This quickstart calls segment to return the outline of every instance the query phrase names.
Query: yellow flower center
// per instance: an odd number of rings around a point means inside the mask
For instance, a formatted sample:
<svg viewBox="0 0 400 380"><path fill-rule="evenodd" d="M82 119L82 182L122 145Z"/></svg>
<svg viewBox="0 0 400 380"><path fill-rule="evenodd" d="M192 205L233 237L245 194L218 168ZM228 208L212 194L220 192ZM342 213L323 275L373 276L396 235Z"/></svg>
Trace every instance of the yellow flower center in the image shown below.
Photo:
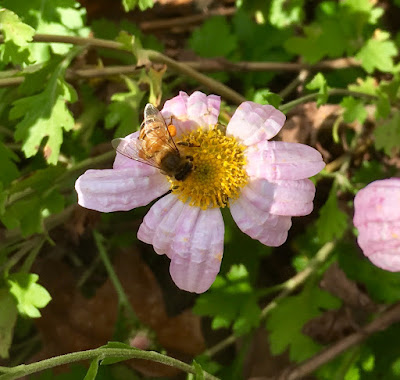
<svg viewBox="0 0 400 380"><path fill-rule="evenodd" d="M172 192L176 194L181 201L188 202L192 206L199 207L203 209L229 206L228 199L235 199L239 196L241 188L246 184L248 180L245 168L246 159L244 153L245 147L239 144L235 138L226 136L217 126L208 130L200 128L186 135L183 135L178 142L179 149L184 151L183 153L193 157L193 170L184 181L179 181L172 177L168 177L171 184Z"/></svg>

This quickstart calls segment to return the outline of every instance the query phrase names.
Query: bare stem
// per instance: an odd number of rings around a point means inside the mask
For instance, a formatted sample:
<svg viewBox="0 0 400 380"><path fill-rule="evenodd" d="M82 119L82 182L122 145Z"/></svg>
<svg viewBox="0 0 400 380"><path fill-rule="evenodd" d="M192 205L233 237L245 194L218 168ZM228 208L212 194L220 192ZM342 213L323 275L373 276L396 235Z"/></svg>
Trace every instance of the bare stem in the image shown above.
<svg viewBox="0 0 400 380"><path fill-rule="evenodd" d="M93 230L93 234L96 245L101 259L107 271L111 281L117 293L118 297L119 303L127 312L131 321L140 326L140 322L137 317L119 279L114 269L103 244L103 238L101 234L95 230Z"/></svg>
<svg viewBox="0 0 400 380"><path fill-rule="evenodd" d="M335 95L341 95L350 96L367 99L368 100L375 100L379 99L375 96L361 92L351 91L346 89L334 88L329 90L328 91L328 96ZM319 96L319 93L311 93L287 103L283 104L279 108L282 112L286 112L298 105L311 101L315 99Z"/></svg>

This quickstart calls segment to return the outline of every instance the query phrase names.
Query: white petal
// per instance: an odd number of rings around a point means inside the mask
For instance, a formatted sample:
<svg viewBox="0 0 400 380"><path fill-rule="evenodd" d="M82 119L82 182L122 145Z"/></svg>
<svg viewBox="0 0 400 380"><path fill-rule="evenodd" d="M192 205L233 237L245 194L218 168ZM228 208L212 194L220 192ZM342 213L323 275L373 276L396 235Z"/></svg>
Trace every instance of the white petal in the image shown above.
<svg viewBox="0 0 400 380"><path fill-rule="evenodd" d="M257 143L261 141L267 140L273 137L279 132L283 125L286 118L284 114L270 105L262 105L248 101L240 105L232 117L227 127L226 135L236 137L245 145L249 146Z"/></svg>
<svg viewBox="0 0 400 380"><path fill-rule="evenodd" d="M223 250L224 225L220 209L212 209L202 210L182 202L173 194L169 194L153 205L149 212L145 217L138 231L138 239L153 245L157 253L166 255L171 258L171 265L170 270L172 278L180 289L200 293L208 289L211 285L219 271Z"/></svg>
<svg viewBox="0 0 400 380"><path fill-rule="evenodd" d="M135 166L124 169L89 170L79 177L75 185L76 190L78 194L78 203L83 207L103 212L124 211L130 210L134 208L146 205L153 200L169 191L170 185L166 178L158 171L150 175L145 175L139 166Z"/></svg>
<svg viewBox="0 0 400 380"><path fill-rule="evenodd" d="M284 216L274 215L257 207L248 200L245 196L242 196L238 199L230 204L230 208L232 216L241 231L247 234L252 238L258 240L262 243L268 246L280 246L286 241L289 230L291 226L291 218L288 216Z"/></svg>

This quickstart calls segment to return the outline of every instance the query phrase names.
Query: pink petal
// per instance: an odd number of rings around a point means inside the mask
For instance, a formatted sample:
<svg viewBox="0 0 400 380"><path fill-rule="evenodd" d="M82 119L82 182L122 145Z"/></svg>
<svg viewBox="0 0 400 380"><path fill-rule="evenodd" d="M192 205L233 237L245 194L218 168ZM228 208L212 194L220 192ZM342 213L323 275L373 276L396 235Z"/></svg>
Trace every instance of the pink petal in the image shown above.
<svg viewBox="0 0 400 380"><path fill-rule="evenodd" d="M274 215L257 207L248 200L245 196L242 196L238 199L230 204L230 208L232 216L241 231L247 234L252 238L258 240L262 243L268 246L280 246L286 241L289 230L291 226L291 217Z"/></svg>
<svg viewBox="0 0 400 380"><path fill-rule="evenodd" d="M378 252L382 252L398 250L398 254L400 255L400 220L396 221L390 221L386 222L382 221L376 222L368 222L363 224L358 227L359 234L358 239L358 243L366 256L371 256Z"/></svg>
<svg viewBox="0 0 400 380"><path fill-rule="evenodd" d="M152 244L157 253L166 255L171 258L170 270L172 278L179 288L191 292L202 293L210 287L219 271L223 250L223 244L224 226L221 213L219 209L202 210L181 202L174 194L168 194L153 205L140 226L138 233L138 238L147 243Z"/></svg>
<svg viewBox="0 0 400 380"><path fill-rule="evenodd" d="M150 175L147 172L147 165L140 165L123 169L89 170L79 177L75 184L75 187L78 194L78 203L83 207L103 212L124 211L130 210L137 207L143 206L165 193L169 190L170 185L166 178L158 171Z"/></svg>
<svg viewBox="0 0 400 380"><path fill-rule="evenodd" d="M218 122L218 118L220 105L220 97L215 95L210 95L208 96L198 91L189 96L184 92L181 91L178 96L166 101L161 112L167 123L172 122L177 128L179 133L188 132L199 127L207 128L214 125Z"/></svg>
<svg viewBox="0 0 400 380"><path fill-rule="evenodd" d="M292 181L288 180L284 181L282 180L273 182L261 179L252 179L242 191L242 196L246 197L253 205L260 209L275 215L298 216L308 215L313 209L313 201L315 194L315 187L311 181L307 179Z"/></svg>
<svg viewBox="0 0 400 380"><path fill-rule="evenodd" d="M358 227L369 221L381 221L400 220L400 178L392 178L384 180L376 181L371 183L363 189L358 192L354 201L355 212L354 217L354 225Z"/></svg>
<svg viewBox="0 0 400 380"><path fill-rule="evenodd" d="M249 176L267 179L272 181L281 179L288 180L296 180L310 177L321 171L325 166L320 153L315 149L309 146L302 144L277 141L263 141L246 149L247 164L246 169Z"/></svg>
<svg viewBox="0 0 400 380"><path fill-rule="evenodd" d="M170 259L173 255L172 245L177 238L177 230L184 228L189 228L189 234L193 225L196 221L200 210L199 208L191 207L182 202L173 194L168 194L154 204L146 215L138 231L138 239L152 245L154 249L158 254L166 254Z"/></svg>
<svg viewBox="0 0 400 380"><path fill-rule="evenodd" d="M220 269L223 251L224 224L220 210L216 208L213 209L201 210L197 221L191 236L190 249L183 254L176 254L172 257L170 269L170 273L172 278L179 288L190 292L201 293L205 292L213 283Z"/></svg>
<svg viewBox="0 0 400 380"><path fill-rule="evenodd" d="M270 105L262 105L249 101L241 104L232 117L227 127L226 135L236 137L245 145L249 146L264 140L267 140L273 137L279 132L283 125L286 118L284 114Z"/></svg>
<svg viewBox="0 0 400 380"><path fill-rule="evenodd" d="M399 272L400 270L400 261L399 248L397 248L397 249L383 253L378 253L369 257L370 261L376 266L388 271L395 272Z"/></svg>
<svg viewBox="0 0 400 380"><path fill-rule="evenodd" d="M358 242L363 252L371 261L375 265L383 269L393 271L400 271L400 178L391 178L384 180L376 181L370 184L358 192L354 201L355 212L353 221L359 232Z"/></svg>
<svg viewBox="0 0 400 380"><path fill-rule="evenodd" d="M188 118L196 121L200 126L204 128L208 128L217 124L221 101L219 96L215 95L210 95L208 96L203 93L196 91L189 97L187 107Z"/></svg>

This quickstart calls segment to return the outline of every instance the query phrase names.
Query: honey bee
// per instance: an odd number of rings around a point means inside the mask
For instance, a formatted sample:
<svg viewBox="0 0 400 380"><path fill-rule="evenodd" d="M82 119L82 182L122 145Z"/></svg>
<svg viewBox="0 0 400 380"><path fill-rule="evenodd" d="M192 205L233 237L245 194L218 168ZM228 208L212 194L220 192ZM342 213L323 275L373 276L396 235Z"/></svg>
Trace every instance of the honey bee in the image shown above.
<svg viewBox="0 0 400 380"><path fill-rule="evenodd" d="M117 152L127 157L157 168L164 174L174 178L179 181L183 181L191 172L193 168L193 157L185 152L187 144L181 143L175 144L173 138L176 134L176 127L171 123L167 126L166 122L158 109L150 103L146 105L144 112L144 119L137 139L126 140L124 139L113 139L112 144Z"/></svg>

